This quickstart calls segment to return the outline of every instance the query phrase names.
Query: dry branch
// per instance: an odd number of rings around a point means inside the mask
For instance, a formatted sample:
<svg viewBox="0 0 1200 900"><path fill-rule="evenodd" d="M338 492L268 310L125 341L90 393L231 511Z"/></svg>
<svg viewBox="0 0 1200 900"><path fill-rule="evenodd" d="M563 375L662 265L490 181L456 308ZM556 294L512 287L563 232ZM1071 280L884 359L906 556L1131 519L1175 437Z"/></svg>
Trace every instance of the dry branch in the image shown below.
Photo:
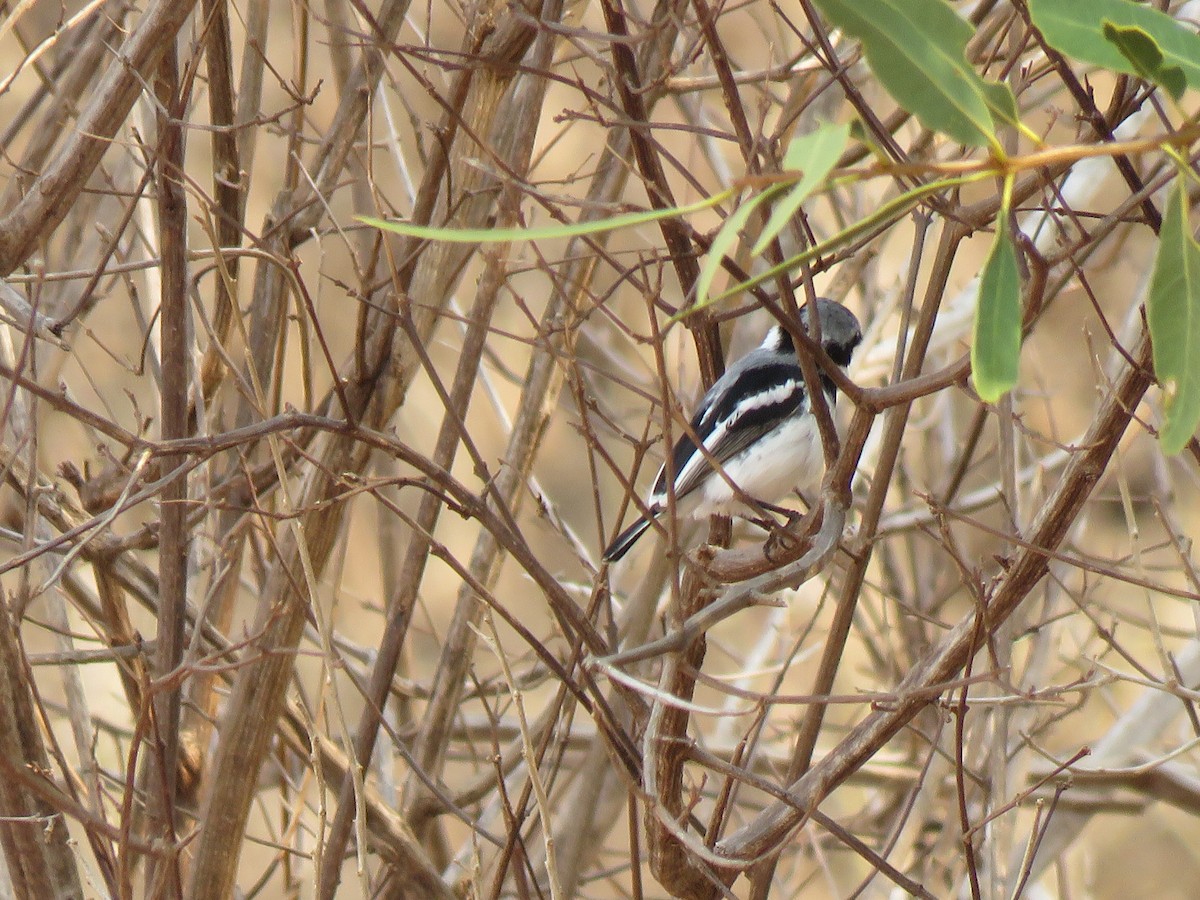
<svg viewBox="0 0 1200 900"><path fill-rule="evenodd" d="M982 75L1011 85L1028 134L1000 127L1013 182L1007 221L992 154L948 142L892 103L855 42L830 27L815 4L719 4L706 0L428 4L381 0L28 3L6 5L0 33L0 571L7 601L0 636L0 839L10 895L202 896L492 896L995 896L1162 892L1200 879L1189 853L1149 854L1200 840L1185 815L1199 806L1194 533L1200 444L1169 460L1155 443L1163 395L1154 387L1140 306L1162 205L1200 131L1149 83L1100 74L1057 52L1031 27L1025 2L974 4L967 58ZM829 465L776 534L756 523L662 521L619 566L598 563L600 548L632 515L706 383L809 297L844 301L862 320L866 339L849 374L803 356L806 383L832 377L842 398L820 429ZM859 123L835 170L758 257L770 203L750 215L721 262L715 292L805 250L803 264L686 316L703 257L737 204L778 182L792 138L850 120ZM970 351L981 261L1001 224L1017 238L1025 335L1018 389L993 406L974 395ZM418 240L365 227L358 214L452 227L538 229L535 239L473 244ZM545 229L696 201L735 188L716 208L571 238ZM1156 6L1186 23L1198 5L1171 1ZM947 177L914 205L904 194Z"/></svg>

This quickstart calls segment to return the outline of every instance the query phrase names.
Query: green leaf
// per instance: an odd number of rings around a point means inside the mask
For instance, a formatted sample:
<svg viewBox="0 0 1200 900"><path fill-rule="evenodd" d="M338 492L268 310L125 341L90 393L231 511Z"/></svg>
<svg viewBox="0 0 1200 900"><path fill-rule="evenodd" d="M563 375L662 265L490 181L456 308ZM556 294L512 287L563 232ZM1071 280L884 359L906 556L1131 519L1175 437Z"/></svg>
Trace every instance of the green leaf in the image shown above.
<svg viewBox="0 0 1200 900"><path fill-rule="evenodd" d="M866 234L881 231L905 215L927 197L961 186L994 177L990 172L979 172L973 174L948 178L920 185L888 201L863 219L853 222L841 231L825 240L777 264L759 272L744 282L732 285L723 292L710 298L711 304L751 289L786 272L792 272L804 264L825 255ZM675 314L669 321L676 322L697 311L705 304L698 303Z"/></svg>
<svg viewBox="0 0 1200 900"><path fill-rule="evenodd" d="M1138 75L1163 87L1175 100L1179 100L1187 86L1186 78L1181 68L1174 65L1163 65L1164 56L1156 41L1144 30L1135 26L1119 26L1106 19L1103 23L1103 32L1106 39L1115 45L1134 68Z"/></svg>
<svg viewBox="0 0 1200 900"><path fill-rule="evenodd" d="M994 118L1014 126L1021 126L1016 100L1010 87L1004 83L988 81L982 81L981 88L983 95Z"/></svg>
<svg viewBox="0 0 1200 900"><path fill-rule="evenodd" d="M850 122L850 138L860 144L870 151L875 160L886 165L891 163L891 159L888 155L878 144L874 136L859 117L854 117Z"/></svg>
<svg viewBox="0 0 1200 900"><path fill-rule="evenodd" d="M738 206L726 219L712 242L697 278L695 293L697 307L706 306L711 300L709 294L710 288L727 250L737 241L738 234L753 211L767 199L783 190L784 186L778 185L752 196Z"/></svg>
<svg viewBox="0 0 1200 900"><path fill-rule="evenodd" d="M563 238L595 234L627 227L632 227L667 218L686 215L713 207L733 196L734 189L728 189L717 194L683 206L621 214L604 219L531 228L490 228L462 229L418 225L410 222L380 219L367 216L356 217L361 223L387 231L427 240L454 243L494 243Z"/></svg>
<svg viewBox="0 0 1200 900"><path fill-rule="evenodd" d="M801 205L825 180L844 150L849 140L850 124L824 124L816 132L794 139L784 157L784 167L789 170L799 170L803 173L801 177L776 204L763 231L751 252L752 256L757 257L791 220Z"/></svg>
<svg viewBox="0 0 1200 900"><path fill-rule="evenodd" d="M994 403L1017 383L1021 342L1020 279L1012 236L1009 230L1007 211L1003 211L996 237L981 274L979 296L971 355L973 379L977 393L984 401Z"/></svg>
<svg viewBox="0 0 1200 900"><path fill-rule="evenodd" d="M1105 22L1118 29L1135 28L1144 31L1164 58L1160 68L1178 69L1192 88L1200 85L1200 36L1157 9L1127 0L1030 0L1029 7L1033 22L1051 46L1069 57L1114 71L1146 77L1116 43L1106 38L1104 28Z"/></svg>
<svg viewBox="0 0 1200 900"><path fill-rule="evenodd" d="M814 0L825 16L842 30L861 41L870 66L890 94L926 126L968 146L997 146L993 113L1005 119L1015 115L1015 104L1006 85L989 86L965 60L965 46L974 30L942 0Z"/></svg>
<svg viewBox="0 0 1200 900"><path fill-rule="evenodd" d="M1167 454L1176 454L1184 448L1200 424L1200 246L1194 239L1188 222L1185 191L1180 177L1170 193L1160 233L1160 240L1147 298L1147 318L1152 345L1155 374L1163 388L1165 419L1159 435L1162 451Z"/></svg>

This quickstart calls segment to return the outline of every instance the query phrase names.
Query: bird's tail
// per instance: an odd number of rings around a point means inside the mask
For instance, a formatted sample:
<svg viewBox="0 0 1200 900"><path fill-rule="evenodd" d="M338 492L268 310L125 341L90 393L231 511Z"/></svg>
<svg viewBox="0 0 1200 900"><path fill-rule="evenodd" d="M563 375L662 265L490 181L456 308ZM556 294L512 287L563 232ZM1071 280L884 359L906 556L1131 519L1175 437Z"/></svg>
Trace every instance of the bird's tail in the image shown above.
<svg viewBox="0 0 1200 900"><path fill-rule="evenodd" d="M603 555L604 561L612 563L621 559L650 526L650 520L641 515L608 546Z"/></svg>

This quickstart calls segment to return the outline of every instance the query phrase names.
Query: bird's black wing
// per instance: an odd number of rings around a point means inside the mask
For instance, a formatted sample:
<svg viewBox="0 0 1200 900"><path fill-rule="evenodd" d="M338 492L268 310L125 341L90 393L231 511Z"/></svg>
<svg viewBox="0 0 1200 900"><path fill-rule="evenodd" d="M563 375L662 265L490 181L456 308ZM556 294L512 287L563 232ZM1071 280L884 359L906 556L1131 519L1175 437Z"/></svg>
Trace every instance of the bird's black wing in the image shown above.
<svg viewBox="0 0 1200 900"><path fill-rule="evenodd" d="M805 402L806 392L803 375L798 363L785 361L773 354L765 361L747 358L748 364L728 373L729 381L715 385L701 402L691 422L692 429L704 444L710 456L719 463L723 463L750 445L800 409ZM699 452L690 435L684 433L676 443L671 456L676 498L684 496L697 487L712 467L705 455ZM654 486L654 495L665 496L667 470L664 466Z"/></svg>

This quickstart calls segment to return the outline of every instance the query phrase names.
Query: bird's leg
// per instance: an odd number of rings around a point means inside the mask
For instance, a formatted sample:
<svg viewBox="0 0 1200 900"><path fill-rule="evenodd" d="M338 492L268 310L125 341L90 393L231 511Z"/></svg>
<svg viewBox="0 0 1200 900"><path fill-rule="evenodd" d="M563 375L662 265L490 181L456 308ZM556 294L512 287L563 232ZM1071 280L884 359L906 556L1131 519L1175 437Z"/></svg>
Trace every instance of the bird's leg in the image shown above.
<svg viewBox="0 0 1200 900"><path fill-rule="evenodd" d="M805 517L806 513L763 501L757 501L755 505L758 509L784 518L786 521L782 523L768 516L749 519L769 534L764 545L764 552L769 558L795 544L797 537L792 531L793 527Z"/></svg>
<svg viewBox="0 0 1200 900"><path fill-rule="evenodd" d="M761 501L755 505L766 511L782 517L786 519L788 525L803 518L806 513L786 507Z"/></svg>

